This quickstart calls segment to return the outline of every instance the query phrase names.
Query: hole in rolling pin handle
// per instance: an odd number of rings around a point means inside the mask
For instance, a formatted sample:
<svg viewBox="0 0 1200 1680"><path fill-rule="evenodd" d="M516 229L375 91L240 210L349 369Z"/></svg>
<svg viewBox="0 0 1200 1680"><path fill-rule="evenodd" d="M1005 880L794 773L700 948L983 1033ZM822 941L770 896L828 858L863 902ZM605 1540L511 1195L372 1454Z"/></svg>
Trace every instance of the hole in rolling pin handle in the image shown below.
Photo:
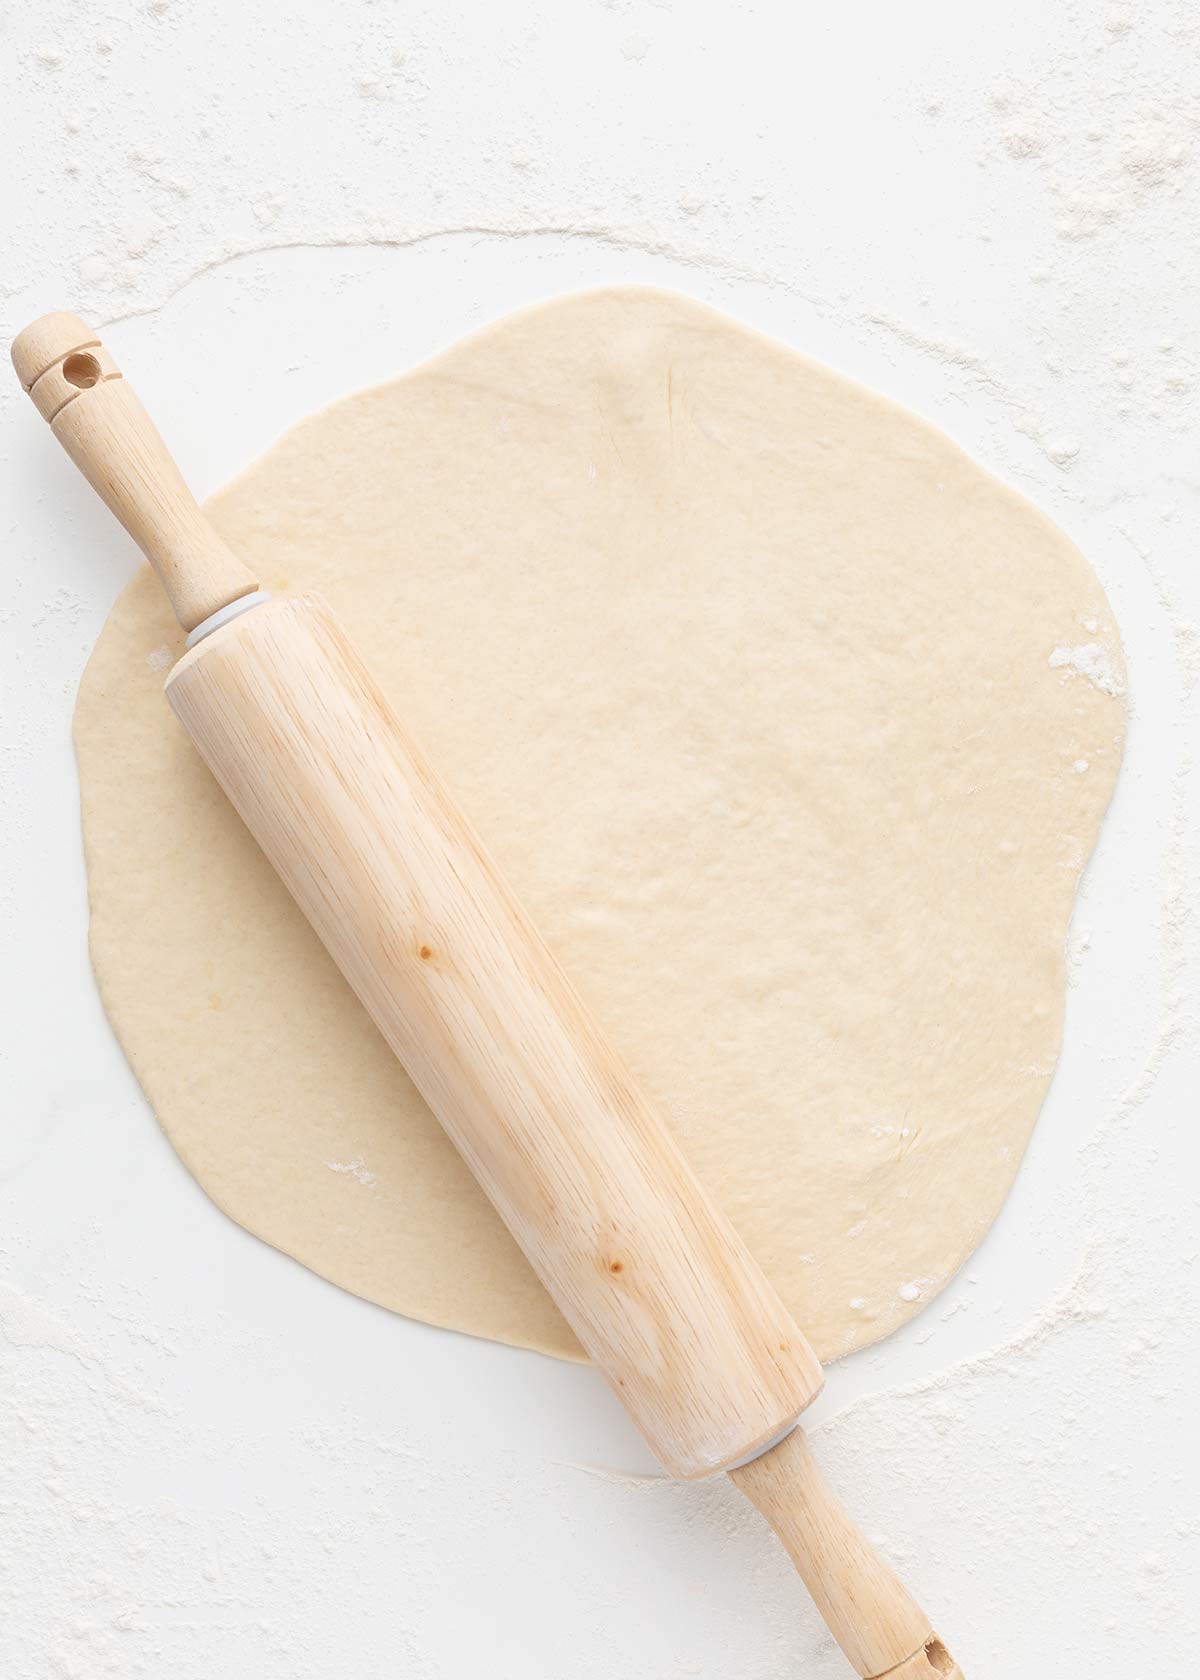
<svg viewBox="0 0 1200 1680"><path fill-rule="evenodd" d="M100 382L102 376L100 364L94 356L86 352L75 352L67 357L62 366L63 375L67 382L78 389L90 389Z"/></svg>
<svg viewBox="0 0 1200 1680"><path fill-rule="evenodd" d="M939 1675L948 1675L952 1673L955 1665L948 1651L938 1638L934 1637L927 1642L925 1648L925 1656L932 1670Z"/></svg>

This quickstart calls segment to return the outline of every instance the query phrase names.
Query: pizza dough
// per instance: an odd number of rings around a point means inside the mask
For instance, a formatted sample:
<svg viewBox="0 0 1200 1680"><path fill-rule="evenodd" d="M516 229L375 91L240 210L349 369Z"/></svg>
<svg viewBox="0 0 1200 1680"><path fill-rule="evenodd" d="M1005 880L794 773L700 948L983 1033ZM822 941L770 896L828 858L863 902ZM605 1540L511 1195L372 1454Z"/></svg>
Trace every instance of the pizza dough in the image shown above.
<svg viewBox="0 0 1200 1680"><path fill-rule="evenodd" d="M921 1309L979 1243L1012 1181L1055 1064L1063 1015L1065 937L1076 883L1110 796L1121 751L1123 673L1117 634L1098 581L1064 534L920 419L685 298L637 289L571 296L497 323L415 372L304 421L209 506L216 525L270 586L322 589L538 923L825 1359L876 1340ZM147 571L118 600L84 676L76 719L96 970L109 1016L152 1104L188 1168L231 1217L329 1279L398 1312L571 1358L580 1350L507 1234L196 757L160 695L164 673L183 641Z"/></svg>

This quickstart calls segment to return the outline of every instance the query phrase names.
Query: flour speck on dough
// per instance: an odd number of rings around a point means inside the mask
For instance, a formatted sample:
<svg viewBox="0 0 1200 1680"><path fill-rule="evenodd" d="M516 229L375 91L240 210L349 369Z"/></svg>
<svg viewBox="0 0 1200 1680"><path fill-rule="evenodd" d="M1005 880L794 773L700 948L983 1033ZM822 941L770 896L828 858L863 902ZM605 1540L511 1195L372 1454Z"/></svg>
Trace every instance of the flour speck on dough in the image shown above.
<svg viewBox="0 0 1200 1680"><path fill-rule="evenodd" d="M368 1188L374 1187L378 1181L377 1174L367 1169L361 1156L346 1162L329 1161L325 1163L332 1172L353 1177L358 1182Z"/></svg>
<svg viewBox="0 0 1200 1680"><path fill-rule="evenodd" d="M1079 645L1058 644L1050 654L1048 663L1052 668L1065 670L1070 676L1083 676L1104 693L1117 697L1125 693L1125 685L1117 665L1108 649L1097 641Z"/></svg>

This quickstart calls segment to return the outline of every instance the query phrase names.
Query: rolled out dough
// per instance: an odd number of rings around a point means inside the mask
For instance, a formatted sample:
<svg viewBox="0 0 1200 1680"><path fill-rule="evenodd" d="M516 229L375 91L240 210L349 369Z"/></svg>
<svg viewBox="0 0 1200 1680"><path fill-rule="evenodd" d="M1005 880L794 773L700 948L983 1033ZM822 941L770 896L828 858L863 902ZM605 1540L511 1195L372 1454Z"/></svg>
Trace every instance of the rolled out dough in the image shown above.
<svg viewBox="0 0 1200 1680"><path fill-rule="evenodd" d="M1121 751L1123 670L1116 629L1096 577L1061 531L915 416L689 300L655 291L615 290L565 298L499 322L420 369L305 420L209 505L217 526L270 586L322 589L608 1030L671 1118L692 1158L826 1359L879 1338L921 1309L978 1244L1010 1186L1054 1066L1063 1014L1065 937L1076 883L1111 793ZM182 645L157 585L143 572L119 598L86 671L76 715L96 973L115 1029L169 1137L213 1200L246 1227L348 1290L430 1322L578 1358L578 1345L175 724L160 692L165 667Z"/></svg>

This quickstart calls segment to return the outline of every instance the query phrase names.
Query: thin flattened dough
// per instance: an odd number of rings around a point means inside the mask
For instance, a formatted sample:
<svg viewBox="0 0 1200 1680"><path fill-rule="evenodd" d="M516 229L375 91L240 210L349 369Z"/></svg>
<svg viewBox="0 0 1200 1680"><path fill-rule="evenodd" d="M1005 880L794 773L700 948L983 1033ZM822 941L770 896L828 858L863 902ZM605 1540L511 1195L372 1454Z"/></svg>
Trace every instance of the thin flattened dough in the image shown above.
<svg viewBox="0 0 1200 1680"><path fill-rule="evenodd" d="M890 403L681 296L624 288L569 297L498 322L415 372L305 420L209 505L217 526L269 586L323 590L612 1038L671 1118L691 1156L825 1359L874 1341L917 1312L972 1252L1005 1198L1053 1070L1063 1018L1065 936L1076 884L1111 793L1121 752L1123 671L1117 633L1097 579L1064 534L928 425ZM238 1222L345 1288L413 1317L569 1357L580 1354L561 1318L181 733L160 693L165 666L182 645L157 585L144 571L118 600L82 681L76 717L96 973L115 1029L167 1133L202 1186Z"/></svg>

